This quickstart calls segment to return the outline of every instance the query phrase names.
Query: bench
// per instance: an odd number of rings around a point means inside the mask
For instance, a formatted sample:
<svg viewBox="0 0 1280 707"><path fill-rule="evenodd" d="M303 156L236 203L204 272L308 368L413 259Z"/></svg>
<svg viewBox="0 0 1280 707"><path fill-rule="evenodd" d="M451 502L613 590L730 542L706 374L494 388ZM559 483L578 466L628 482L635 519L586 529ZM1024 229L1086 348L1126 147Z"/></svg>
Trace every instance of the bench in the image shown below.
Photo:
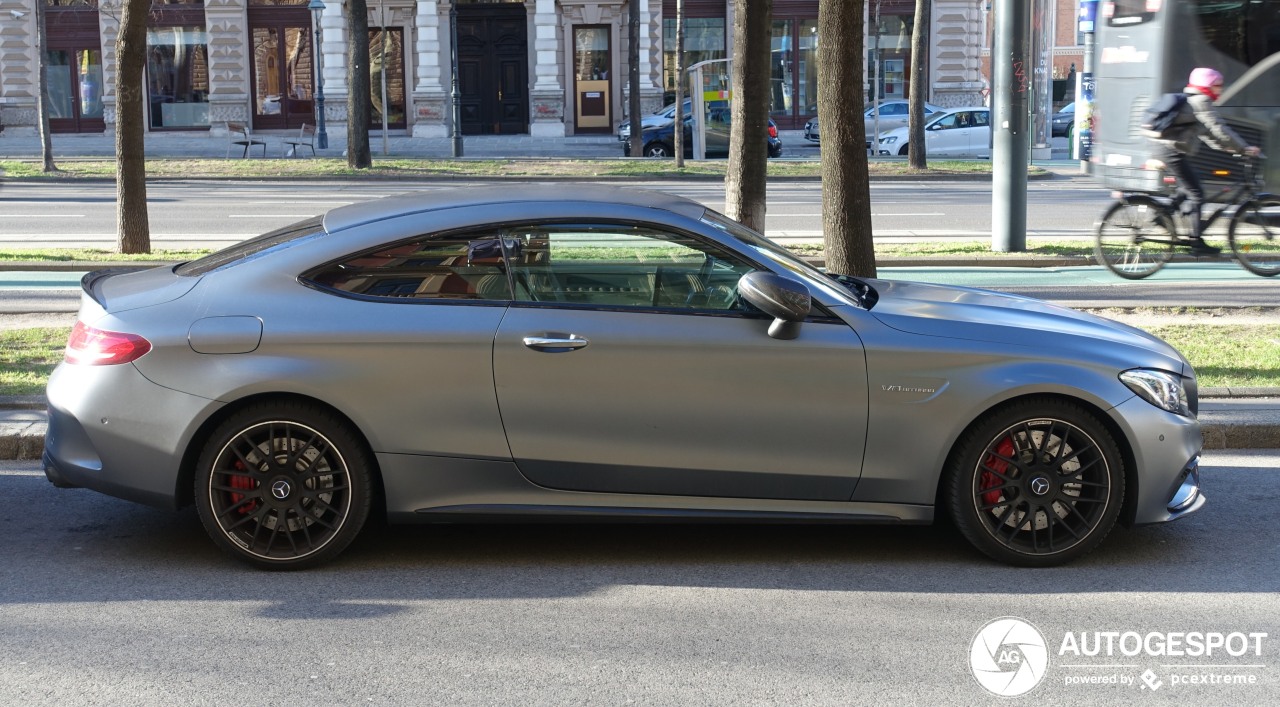
<svg viewBox="0 0 1280 707"><path fill-rule="evenodd" d="M249 126L245 123L228 121L226 124L228 133L228 143L225 157L228 158L233 145L243 146L242 158L247 158L251 146L262 146L262 156L266 157L266 144L265 140L253 137Z"/></svg>

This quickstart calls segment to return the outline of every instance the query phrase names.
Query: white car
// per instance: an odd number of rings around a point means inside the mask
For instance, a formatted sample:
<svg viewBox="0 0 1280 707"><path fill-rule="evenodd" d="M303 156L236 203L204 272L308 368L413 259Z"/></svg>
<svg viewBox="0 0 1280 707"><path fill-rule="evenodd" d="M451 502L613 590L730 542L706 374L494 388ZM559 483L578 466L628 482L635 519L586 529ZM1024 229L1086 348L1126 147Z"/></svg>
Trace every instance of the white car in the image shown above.
<svg viewBox="0 0 1280 707"><path fill-rule="evenodd" d="M934 116L925 125L926 154L931 157L972 157L989 158L991 154L991 139L989 107L960 107L946 110ZM908 127L900 127L881 134L878 143L878 154L883 155L908 155Z"/></svg>
<svg viewBox="0 0 1280 707"><path fill-rule="evenodd" d="M881 103L878 125L881 132L899 127L907 126L909 118L909 102L905 100L889 100ZM877 123L873 107L868 107L864 112L864 130L869 146L875 134ZM820 133L818 117L814 117L807 122L804 127L804 139L814 142L820 142ZM945 109L926 102L924 108L926 116L936 113Z"/></svg>

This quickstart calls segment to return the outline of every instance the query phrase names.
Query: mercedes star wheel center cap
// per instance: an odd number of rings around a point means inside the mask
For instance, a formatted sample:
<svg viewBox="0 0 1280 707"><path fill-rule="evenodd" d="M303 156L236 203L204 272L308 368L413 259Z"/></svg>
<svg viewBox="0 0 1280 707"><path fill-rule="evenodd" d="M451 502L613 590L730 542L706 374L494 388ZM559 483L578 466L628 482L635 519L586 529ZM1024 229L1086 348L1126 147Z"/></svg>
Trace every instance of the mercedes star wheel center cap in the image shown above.
<svg viewBox="0 0 1280 707"><path fill-rule="evenodd" d="M1040 476L1031 480L1030 485L1031 491L1037 495L1044 495L1049 491L1050 483L1045 477Z"/></svg>
<svg viewBox="0 0 1280 707"><path fill-rule="evenodd" d="M280 500L286 499L292 490L288 482L284 480L277 480L272 486L271 490L274 497Z"/></svg>

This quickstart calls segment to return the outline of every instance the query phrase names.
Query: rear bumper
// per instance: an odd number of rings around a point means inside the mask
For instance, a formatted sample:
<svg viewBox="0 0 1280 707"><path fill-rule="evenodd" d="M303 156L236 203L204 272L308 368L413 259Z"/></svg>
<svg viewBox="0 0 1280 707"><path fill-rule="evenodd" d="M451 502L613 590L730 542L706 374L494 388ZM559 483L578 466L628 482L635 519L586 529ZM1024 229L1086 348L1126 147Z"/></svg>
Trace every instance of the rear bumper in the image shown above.
<svg viewBox="0 0 1280 707"><path fill-rule="evenodd" d="M177 505L177 484L183 455L199 425L221 404L152 384L131 365L109 366L61 365L51 375L48 387L48 427L42 460L47 479L59 487L84 487L124 499L170 509Z"/></svg>

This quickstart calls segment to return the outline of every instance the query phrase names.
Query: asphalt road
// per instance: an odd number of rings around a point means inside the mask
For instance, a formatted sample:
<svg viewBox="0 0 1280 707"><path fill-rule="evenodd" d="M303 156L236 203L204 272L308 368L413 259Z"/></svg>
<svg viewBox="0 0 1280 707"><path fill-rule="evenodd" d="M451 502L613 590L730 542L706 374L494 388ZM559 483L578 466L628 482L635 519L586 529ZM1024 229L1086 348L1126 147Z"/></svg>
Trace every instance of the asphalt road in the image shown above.
<svg viewBox="0 0 1280 707"><path fill-rule="evenodd" d="M1208 504L1198 515L1169 525L1116 532L1098 551L1067 568L1031 570L994 566L942 528L803 526L444 526L379 529L362 537L338 562L311 572L282 574L249 570L222 556L206 538L193 511L157 511L81 490L56 490L27 462L0 462L0 532L6 538L0 568L0 704L675 704L1169 704L1280 705L1280 530L1273 511L1280 496L1280 450L1206 454L1203 470ZM984 624L1003 616L1021 617L1041 631L1049 653L1049 666L1035 690L1015 702L998 699L979 686L970 669L970 645ZM1222 649L1207 657L1060 655L1066 633L1262 633L1259 655L1230 656ZM1253 685L1179 684L1193 676L1253 676ZM1133 684L1066 684L1113 677ZM1137 677L1152 670L1154 691Z"/></svg>
<svg viewBox="0 0 1280 707"><path fill-rule="evenodd" d="M323 212L334 207L408 191L471 187L473 182L405 183L366 180L349 182L271 182L161 181L148 184L149 219L153 246L158 248L211 247L226 245ZM115 185L107 183L63 183L9 182L0 193L0 247L113 247L115 240ZM877 182L872 185L872 221L877 240L910 238L988 240L991 233L991 182L929 182ZM1109 194L1087 178L1034 181L1028 185L1028 237L1088 238L1095 218L1103 211ZM780 241L821 241L821 185L817 182L775 182L769 184L767 234ZM637 185L687 196L718 210L724 209L724 187L720 182L647 182Z"/></svg>

